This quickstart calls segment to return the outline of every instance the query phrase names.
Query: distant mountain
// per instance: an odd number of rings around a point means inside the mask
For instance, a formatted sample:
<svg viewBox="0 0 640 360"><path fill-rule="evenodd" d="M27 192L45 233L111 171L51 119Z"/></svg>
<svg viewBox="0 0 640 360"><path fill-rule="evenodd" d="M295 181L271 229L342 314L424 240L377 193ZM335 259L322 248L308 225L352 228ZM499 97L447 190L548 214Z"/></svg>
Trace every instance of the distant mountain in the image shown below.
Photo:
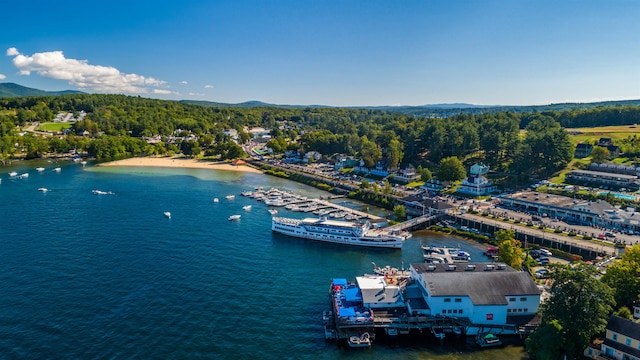
<svg viewBox="0 0 640 360"><path fill-rule="evenodd" d="M47 91L31 88L26 87L13 83L0 83L0 98L18 97L37 96L55 96L67 94L84 94L84 92L72 90L54 91Z"/></svg>

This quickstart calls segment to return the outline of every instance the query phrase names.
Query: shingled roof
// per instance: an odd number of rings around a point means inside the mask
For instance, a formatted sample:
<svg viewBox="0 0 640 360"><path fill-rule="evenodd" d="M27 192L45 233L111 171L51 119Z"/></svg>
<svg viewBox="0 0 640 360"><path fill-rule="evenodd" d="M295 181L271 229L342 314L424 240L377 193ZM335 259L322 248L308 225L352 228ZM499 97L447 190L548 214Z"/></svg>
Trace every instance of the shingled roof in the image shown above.
<svg viewBox="0 0 640 360"><path fill-rule="evenodd" d="M460 264L453 270L446 264L412 264L415 270L422 274L427 284L427 289L432 296L464 296L469 297L474 305L508 305L507 296L539 295L540 291L528 273L517 271L510 267L503 265L499 271L496 266L493 270L485 270L487 264L470 264L476 266L473 270L465 264Z"/></svg>

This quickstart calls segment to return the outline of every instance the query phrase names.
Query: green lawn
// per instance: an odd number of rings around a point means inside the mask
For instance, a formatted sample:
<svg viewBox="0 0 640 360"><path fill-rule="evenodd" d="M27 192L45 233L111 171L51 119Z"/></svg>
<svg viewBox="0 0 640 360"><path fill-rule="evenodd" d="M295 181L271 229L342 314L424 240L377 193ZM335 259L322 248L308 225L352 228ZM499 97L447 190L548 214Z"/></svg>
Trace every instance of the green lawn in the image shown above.
<svg viewBox="0 0 640 360"><path fill-rule="evenodd" d="M61 123L49 122L47 123L41 123L36 130L38 131L51 132L59 132L65 129L71 128L72 124L73 123Z"/></svg>

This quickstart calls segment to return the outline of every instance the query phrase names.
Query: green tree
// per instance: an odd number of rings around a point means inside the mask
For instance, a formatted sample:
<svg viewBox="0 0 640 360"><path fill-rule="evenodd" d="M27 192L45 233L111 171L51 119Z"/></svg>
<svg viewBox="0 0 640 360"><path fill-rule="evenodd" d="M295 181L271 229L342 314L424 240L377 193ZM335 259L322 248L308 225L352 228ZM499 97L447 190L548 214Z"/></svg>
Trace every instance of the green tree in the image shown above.
<svg viewBox="0 0 640 360"><path fill-rule="evenodd" d="M614 314L616 315L623 318L628 319L632 319L633 317L631 312L629 308L625 306L623 306L619 308L619 310Z"/></svg>
<svg viewBox="0 0 640 360"><path fill-rule="evenodd" d="M495 235L499 250L498 255L498 260L514 268L519 270L522 268L524 252L519 243L515 238L515 234L514 231L505 229L496 231L494 235Z"/></svg>
<svg viewBox="0 0 640 360"><path fill-rule="evenodd" d="M561 325L558 320L551 320L551 321L540 326L525 340L525 345L530 355L532 360L542 360L561 359L563 354L563 348L562 339L563 330Z"/></svg>
<svg viewBox="0 0 640 360"><path fill-rule="evenodd" d="M595 146L592 151L591 154L592 159L591 160L592 163L603 163L607 161L610 157L610 152L607 148L600 146Z"/></svg>
<svg viewBox="0 0 640 360"><path fill-rule="evenodd" d="M406 209L404 205L395 205L393 209L395 219L405 219L406 217Z"/></svg>
<svg viewBox="0 0 640 360"><path fill-rule="evenodd" d="M372 168L376 165L377 161L381 159L382 155L381 149L375 142L368 140L366 136L361 139L361 156L367 168Z"/></svg>
<svg viewBox="0 0 640 360"><path fill-rule="evenodd" d="M387 150L387 154L388 166L392 169L397 167L402 160L404 153L403 151L404 147L402 143L398 139L394 138L389 143Z"/></svg>
<svg viewBox="0 0 640 360"><path fill-rule="evenodd" d="M433 176L431 172L427 167L423 168L422 166L418 166L417 171L417 172L420 176L421 181L427 182L427 181L431 180Z"/></svg>
<svg viewBox="0 0 640 360"><path fill-rule="evenodd" d="M545 326L555 320L560 326L561 352L570 358L581 358L583 351L589 344L592 337L604 331L609 316L615 303L612 290L609 286L597 279L599 274L594 267L584 264L573 266L558 264L552 264L550 277L552 281L550 292L552 296L540 306L540 311L542 318L542 325ZM536 354L537 349L533 347L528 347L528 351L532 354Z"/></svg>
<svg viewBox="0 0 640 360"><path fill-rule="evenodd" d="M438 172L438 176L439 180L444 181L456 181L465 178L466 172L461 160L456 157L448 157L441 160L439 166Z"/></svg>
<svg viewBox="0 0 640 360"><path fill-rule="evenodd" d="M602 277L602 281L614 289L614 296L618 306L631 306L633 301L637 300L640 293L640 245L634 245L623 253L620 259L607 267L607 271Z"/></svg>

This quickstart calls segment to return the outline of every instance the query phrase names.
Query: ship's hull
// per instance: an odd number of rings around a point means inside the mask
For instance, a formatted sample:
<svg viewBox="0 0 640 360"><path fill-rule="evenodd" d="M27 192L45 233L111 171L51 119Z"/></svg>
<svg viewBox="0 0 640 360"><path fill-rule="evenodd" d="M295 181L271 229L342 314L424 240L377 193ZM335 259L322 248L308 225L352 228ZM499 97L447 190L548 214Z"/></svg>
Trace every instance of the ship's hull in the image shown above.
<svg viewBox="0 0 640 360"><path fill-rule="evenodd" d="M401 249L403 242L401 238L391 238L382 236L378 237L371 237L365 236L359 237L343 235L335 235L327 233L313 232L308 231L302 226L287 228L277 227L278 223L274 220L272 223L272 231L278 233L294 237L331 243L347 245L358 246L381 248L388 248Z"/></svg>

